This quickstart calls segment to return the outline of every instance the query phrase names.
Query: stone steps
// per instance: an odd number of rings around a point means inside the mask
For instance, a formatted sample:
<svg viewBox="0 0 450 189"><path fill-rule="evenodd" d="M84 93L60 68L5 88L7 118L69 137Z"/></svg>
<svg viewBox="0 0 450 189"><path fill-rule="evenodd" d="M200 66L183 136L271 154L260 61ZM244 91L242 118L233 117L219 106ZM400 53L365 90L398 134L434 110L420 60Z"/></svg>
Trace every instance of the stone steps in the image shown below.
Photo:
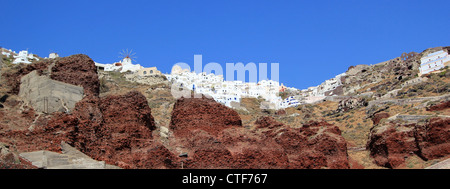
<svg viewBox="0 0 450 189"><path fill-rule="evenodd" d="M39 168L46 169L115 169L120 168L112 165L108 165L103 161L97 161L82 153L77 150L66 143L62 142L61 146L63 154L49 151L41 151L29 152L18 154L23 158L31 162L35 166Z"/></svg>

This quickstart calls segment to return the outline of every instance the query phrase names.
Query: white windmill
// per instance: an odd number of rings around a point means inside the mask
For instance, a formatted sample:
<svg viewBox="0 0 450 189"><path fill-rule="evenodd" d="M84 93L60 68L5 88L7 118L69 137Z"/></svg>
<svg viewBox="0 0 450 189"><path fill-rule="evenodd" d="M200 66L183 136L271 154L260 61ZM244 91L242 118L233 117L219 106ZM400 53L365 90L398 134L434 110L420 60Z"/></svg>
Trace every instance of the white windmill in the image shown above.
<svg viewBox="0 0 450 189"><path fill-rule="evenodd" d="M138 58L134 55L137 53L133 53L132 50L130 52L127 48L126 52L125 50L122 50L122 52L118 53L122 56L118 56L122 59L119 63L120 64L116 64L116 66L122 66L122 68L120 72L124 72L129 71L135 72L141 69L142 68L139 64L135 65L131 63L134 61L137 61L134 59Z"/></svg>

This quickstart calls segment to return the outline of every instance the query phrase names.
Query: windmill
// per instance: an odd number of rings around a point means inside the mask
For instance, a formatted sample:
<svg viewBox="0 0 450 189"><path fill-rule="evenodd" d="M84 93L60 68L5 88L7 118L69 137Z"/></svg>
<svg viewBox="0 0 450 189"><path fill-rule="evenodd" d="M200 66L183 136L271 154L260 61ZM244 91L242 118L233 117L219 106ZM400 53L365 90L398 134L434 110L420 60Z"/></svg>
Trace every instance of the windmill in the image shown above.
<svg viewBox="0 0 450 189"><path fill-rule="evenodd" d="M132 64L132 61L136 61L137 56L136 58L135 54L137 53L133 53L131 49L130 52L127 48L126 50L122 50L122 52L118 53L121 55L118 57L122 59L121 62L122 65L131 64Z"/></svg>

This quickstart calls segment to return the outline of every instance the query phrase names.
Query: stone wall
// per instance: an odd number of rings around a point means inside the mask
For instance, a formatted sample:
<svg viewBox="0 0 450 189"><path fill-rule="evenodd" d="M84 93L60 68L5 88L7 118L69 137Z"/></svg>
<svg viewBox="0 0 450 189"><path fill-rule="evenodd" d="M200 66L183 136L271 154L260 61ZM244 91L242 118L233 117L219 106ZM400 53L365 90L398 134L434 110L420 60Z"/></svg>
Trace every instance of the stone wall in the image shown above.
<svg viewBox="0 0 450 189"><path fill-rule="evenodd" d="M403 106L401 105L411 104L428 101L448 100L450 99L450 94L446 94L446 95L439 96L425 97L414 98L406 99L383 99L370 101L368 104L368 109L375 105L393 104Z"/></svg>
<svg viewBox="0 0 450 189"><path fill-rule="evenodd" d="M84 91L83 87L73 85L57 81L51 79L46 76L39 76L36 70L26 75L21 78L21 82L19 96L24 99L24 101L33 107L35 111L48 113L59 112L70 112L74 108L76 103L82 99L84 95Z"/></svg>

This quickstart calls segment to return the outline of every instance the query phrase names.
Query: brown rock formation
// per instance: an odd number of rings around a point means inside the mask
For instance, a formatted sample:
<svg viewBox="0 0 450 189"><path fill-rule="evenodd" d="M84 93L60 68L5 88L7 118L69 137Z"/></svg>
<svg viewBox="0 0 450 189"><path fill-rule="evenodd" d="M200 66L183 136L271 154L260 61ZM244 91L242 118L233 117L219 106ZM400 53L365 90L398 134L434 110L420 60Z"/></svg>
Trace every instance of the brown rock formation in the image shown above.
<svg viewBox="0 0 450 189"><path fill-rule="evenodd" d="M11 152L9 148L9 145L1 143L0 144L0 169L34 169L38 168L34 166L29 162L23 159L16 153Z"/></svg>
<svg viewBox="0 0 450 189"><path fill-rule="evenodd" d="M289 168L299 169L297 168L307 169L328 167L334 169L344 169L349 168L347 149L347 145L345 140L341 135L339 128L326 122L317 122L311 121L300 128L296 129L282 124L269 117L259 118L255 124L259 124L259 128L269 128L262 131L264 133L268 136L273 138L277 143L283 147L289 159Z"/></svg>
<svg viewBox="0 0 450 189"><path fill-rule="evenodd" d="M140 92L130 92L124 95L99 98L99 82L94 62L87 55L75 55L54 60L54 64L45 62L41 63L31 64L12 75L18 79L26 73L38 69L44 74L48 69L48 65L52 65L50 75L52 79L72 84L83 86L86 96L76 104L74 109L70 114L56 113L39 117L35 122L35 127L33 131L25 130L0 132L0 141L4 141L14 145L17 150L22 152L40 150L60 151L60 142L64 141L91 157L97 160L105 161L109 164L117 165L123 168L174 168L178 165L172 161L174 158L173 154L158 142L153 140L152 132L155 128L154 120L151 114L151 110L145 97ZM31 109L30 114L34 115Z"/></svg>
<svg viewBox="0 0 450 189"><path fill-rule="evenodd" d="M386 123L373 128L370 133L369 140L367 147L370 151L370 155L374 158L376 164L380 166L391 168L395 168L403 164L406 157L418 151L418 149L414 139L414 124L404 125L397 124L391 123Z"/></svg>
<svg viewBox="0 0 450 189"><path fill-rule="evenodd" d="M9 92L13 94L18 94L20 89L21 77L35 70L38 70L38 74L40 75L44 73L47 68L52 62L48 60L43 60L26 66L17 70L16 72L7 72L3 73L3 79L6 83L6 85L10 87L10 91Z"/></svg>
<svg viewBox="0 0 450 189"><path fill-rule="evenodd" d="M439 104L432 105L426 108L427 111L437 111L444 110L450 108L450 101L445 101L438 103Z"/></svg>
<svg viewBox="0 0 450 189"><path fill-rule="evenodd" d="M55 65L51 69L51 79L75 85L81 86L84 88L84 92L86 96L93 95L98 96L99 92L99 81L94 61L86 55L78 54L67 57L62 58L55 61Z"/></svg>
<svg viewBox="0 0 450 189"><path fill-rule="evenodd" d="M371 130L368 143L367 144L367 149L370 150L370 155L375 159L375 163L378 165L390 168L397 168L404 164L406 158L414 154L416 154L424 160L434 159L446 156L450 154L450 118L433 118L425 123L401 124L402 123L389 122L374 126Z"/></svg>
<svg viewBox="0 0 450 189"><path fill-rule="evenodd" d="M182 98L178 99L174 106L170 126L176 136L183 136L187 134L187 132L198 129L203 130L215 136L217 136L219 132L227 128L234 127L242 127L242 122L237 112L223 105L216 102L212 99L207 98L203 96L200 98Z"/></svg>
<svg viewBox="0 0 450 189"><path fill-rule="evenodd" d="M375 113L377 114L373 115L372 120L374 125L378 124L381 120L385 118L389 118L390 116L390 114L386 112L378 112L380 113Z"/></svg>
<svg viewBox="0 0 450 189"><path fill-rule="evenodd" d="M204 98L183 98L178 100L174 106L170 128L174 133L178 147L188 155L182 161L185 168L251 168L276 169L293 168L349 168L346 143L337 127L325 122L311 122L298 129L292 128L276 121L271 117L262 117L255 122L256 129L252 130L242 127L240 118L234 111L210 99Z"/></svg>
<svg viewBox="0 0 450 189"><path fill-rule="evenodd" d="M420 152L421 157L428 159L434 159L438 158L443 157L450 154L450 118L431 118L424 126L420 125L416 126L415 134L416 140L417 145L419 146Z"/></svg>
<svg viewBox="0 0 450 189"><path fill-rule="evenodd" d="M96 68L93 60L86 55L78 54L67 57L61 58L54 60L44 60L31 64L27 65L16 72L8 73L4 73L5 80L7 85L11 87L10 93L14 94L18 94L20 87L20 81L21 77L37 69L39 75L45 74L49 74L52 79L66 83L82 86L84 89L86 95L94 95L98 96L99 92L99 82ZM52 65L51 70L47 70L51 64Z"/></svg>
<svg viewBox="0 0 450 189"><path fill-rule="evenodd" d="M365 99L361 98L358 98L352 97L347 99L346 99L339 102L339 105L336 111L337 112L343 112L347 111L351 109L355 109L361 107L367 106L368 104L368 103Z"/></svg>
<svg viewBox="0 0 450 189"><path fill-rule="evenodd" d="M184 167L189 168L287 168L287 157L282 147L273 140L261 134L252 132L248 129L242 127L240 116L235 111L207 98L194 98L188 99L182 98L177 101L174 107L170 129L172 129L178 143L188 155L188 158L182 160Z"/></svg>

